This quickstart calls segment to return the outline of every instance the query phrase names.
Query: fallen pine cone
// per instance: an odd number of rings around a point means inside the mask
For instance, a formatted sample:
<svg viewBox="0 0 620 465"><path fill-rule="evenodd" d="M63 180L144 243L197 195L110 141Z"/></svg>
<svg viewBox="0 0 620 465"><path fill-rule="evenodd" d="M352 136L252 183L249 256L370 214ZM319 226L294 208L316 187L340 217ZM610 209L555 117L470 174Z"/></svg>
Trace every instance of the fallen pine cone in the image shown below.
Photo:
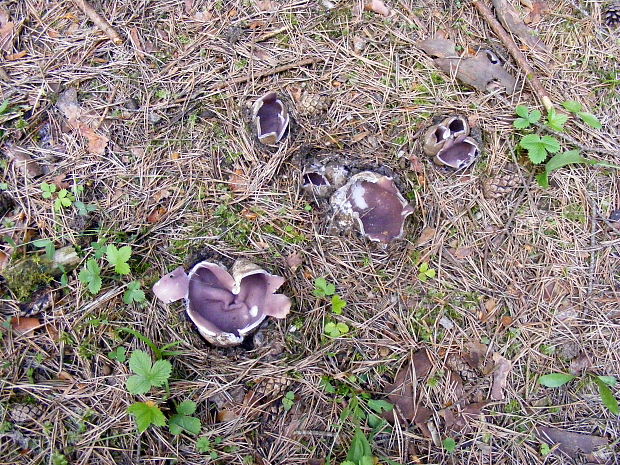
<svg viewBox="0 0 620 465"><path fill-rule="evenodd" d="M300 114L310 116L315 115L328 109L331 102L329 96L320 94L315 94L304 92L301 96L298 105L298 110Z"/></svg>
<svg viewBox="0 0 620 465"><path fill-rule="evenodd" d="M506 196L515 189L521 186L522 182L520 175L514 172L508 172L510 173L496 175L488 178L484 181L482 186L484 197L489 200L502 198Z"/></svg>
<svg viewBox="0 0 620 465"><path fill-rule="evenodd" d="M605 25L613 28L617 27L620 23L620 1L614 1L608 6L604 12L603 16Z"/></svg>
<svg viewBox="0 0 620 465"><path fill-rule="evenodd" d="M19 424L22 424L39 420L43 414L43 410L39 406L31 404L15 404L11 406L9 412L9 416L12 422Z"/></svg>

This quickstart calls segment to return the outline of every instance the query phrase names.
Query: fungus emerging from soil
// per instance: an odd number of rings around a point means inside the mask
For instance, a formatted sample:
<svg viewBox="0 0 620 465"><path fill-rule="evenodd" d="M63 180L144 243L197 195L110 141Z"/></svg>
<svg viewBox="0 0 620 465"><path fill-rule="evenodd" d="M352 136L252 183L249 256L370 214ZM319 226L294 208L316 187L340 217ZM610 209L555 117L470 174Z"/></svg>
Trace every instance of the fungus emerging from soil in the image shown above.
<svg viewBox="0 0 620 465"><path fill-rule="evenodd" d="M278 143L283 137L288 129L289 121L288 111L275 92L269 92L257 100L253 105L252 118L256 128L257 136L260 142L267 145L273 145Z"/></svg>
<svg viewBox="0 0 620 465"><path fill-rule="evenodd" d="M362 234L374 241L387 243L402 236L406 217L415 211L402 196L391 178L373 172L365 171L352 176L346 184L335 192L331 199L331 204L335 211L336 221L341 228L357 223Z"/></svg>
<svg viewBox="0 0 620 465"><path fill-rule="evenodd" d="M241 344L245 336L255 330L266 317L284 318L289 312L291 303L289 297L274 292L284 284L284 278L270 274L256 265L242 259L236 261L230 274L225 268L211 262L203 261L194 266L187 275L181 267L160 279L153 288L155 295L166 304L185 298L187 313L205 339L212 344L220 346L231 346Z"/></svg>
<svg viewBox="0 0 620 465"><path fill-rule="evenodd" d="M468 167L479 157L479 150L477 144L472 138L462 136L452 141L448 141L440 151L436 155L434 161L439 164L448 166L458 170Z"/></svg>

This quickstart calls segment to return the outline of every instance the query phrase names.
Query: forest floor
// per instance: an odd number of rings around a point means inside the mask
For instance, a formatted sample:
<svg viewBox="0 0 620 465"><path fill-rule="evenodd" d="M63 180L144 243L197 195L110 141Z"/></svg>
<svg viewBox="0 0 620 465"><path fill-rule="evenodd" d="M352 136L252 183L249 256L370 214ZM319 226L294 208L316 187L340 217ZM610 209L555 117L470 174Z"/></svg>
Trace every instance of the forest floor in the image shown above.
<svg viewBox="0 0 620 465"><path fill-rule="evenodd" d="M566 151L581 147L585 156L609 163L620 163L619 35L603 24L604 2L553 0L531 26L549 49L544 53L518 44L559 111L564 101L576 101L603 124L596 130L572 115L563 128L571 142L544 128L515 129L517 104L544 112L520 68L470 1L387 0L388 14L362 9L363 3L351 0L233 0L93 1L93 7L112 24L122 40L115 44L73 1L12 0L0 2L0 127L3 301L0 331L0 464L342 464L502 464L619 463L619 418L613 412L620 366L620 223L609 219L620 206L620 178L616 169L582 164L557 169L544 189L534 178L545 168L532 165L518 141L529 132L556 138ZM206 258L226 266L243 257L286 279L280 291L293 301L286 319L269 319L241 347L215 348L200 337L181 302L165 305L153 297L152 286L163 274ZM355 229L339 233L330 228L330 204L302 190L304 162L309 156L390 174L415 211L406 220L403 237L386 245L368 240ZM416 44L441 32L466 56L483 47L494 52L517 82L515 93L477 91L441 71ZM436 165L422 153L421 136L431 124L456 113L467 118L482 154L476 163L460 172ZM249 113L253 102L268 91L276 91L290 111L290 133L275 147L261 146L252 130ZM171 374L142 395L128 392L129 358L140 349L156 359L160 348L170 343ZM166 426L151 425L139 435L131 405L164 414ZM483 190L502 175L514 183L495 199ZM168 426L180 421L174 410L185 400L183 411L201 422L181 417L181 434ZM522 18L529 9L512 0Z"/></svg>

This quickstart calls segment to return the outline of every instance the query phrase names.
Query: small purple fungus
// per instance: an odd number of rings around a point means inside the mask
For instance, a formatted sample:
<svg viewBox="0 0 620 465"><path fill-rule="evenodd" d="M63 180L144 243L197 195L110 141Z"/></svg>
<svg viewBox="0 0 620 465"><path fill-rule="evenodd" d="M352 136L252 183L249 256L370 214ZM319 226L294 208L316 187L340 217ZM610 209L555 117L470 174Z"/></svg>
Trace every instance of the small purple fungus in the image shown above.
<svg viewBox="0 0 620 465"><path fill-rule="evenodd" d="M331 199L331 203L341 228L357 223L361 233L373 241L387 243L402 236L406 217L415 211L403 197L398 190L392 178L368 171L353 175L346 184L335 192Z"/></svg>
<svg viewBox="0 0 620 465"><path fill-rule="evenodd" d="M246 336L256 329L266 317L284 318L289 312L291 303L289 297L274 292L284 284L284 278L270 274L256 265L242 258L235 262L230 273L224 268L217 264L205 261L196 264L187 275L181 266L163 277L154 285L153 290L156 296L166 304L184 298L188 315L204 338L209 342L218 346L232 346L241 344Z"/></svg>
<svg viewBox="0 0 620 465"><path fill-rule="evenodd" d="M259 98L254 104L252 111L252 119L255 125L258 139L262 143L268 145L275 145L284 137L289 125L289 116L286 108L275 92L270 92Z"/></svg>
<svg viewBox="0 0 620 465"><path fill-rule="evenodd" d="M457 170L463 169L471 165L479 156L479 149L475 141L469 137L462 136L456 139L448 141L440 151L436 155L434 159L435 163L448 166Z"/></svg>

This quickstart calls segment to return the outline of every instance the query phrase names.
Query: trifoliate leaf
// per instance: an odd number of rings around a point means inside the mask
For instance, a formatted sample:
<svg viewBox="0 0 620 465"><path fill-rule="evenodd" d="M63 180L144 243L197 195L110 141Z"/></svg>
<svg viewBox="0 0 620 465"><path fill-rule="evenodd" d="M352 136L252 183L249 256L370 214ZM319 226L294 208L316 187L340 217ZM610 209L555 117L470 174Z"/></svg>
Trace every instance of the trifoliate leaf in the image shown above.
<svg viewBox="0 0 620 465"><path fill-rule="evenodd" d="M515 111L517 115L523 118L528 119L529 111L528 107L523 105L518 105L517 107L516 105Z"/></svg>
<svg viewBox="0 0 620 465"><path fill-rule="evenodd" d="M139 303L145 301L145 296L144 292L140 289L141 285L139 281L134 281L129 284L123 296L123 300L125 304L129 305L133 302Z"/></svg>
<svg viewBox="0 0 620 465"><path fill-rule="evenodd" d="M191 415L195 412L197 407L196 403L190 400L188 400L181 402L177 407L177 413L185 415Z"/></svg>
<svg viewBox="0 0 620 465"><path fill-rule="evenodd" d="M151 401L146 402L137 402L131 405L126 411L135 416L137 427L140 433L144 432L151 424L158 426L165 426L166 420L163 414L157 405Z"/></svg>
<svg viewBox="0 0 620 465"><path fill-rule="evenodd" d="M130 246L124 246L118 249L112 244L108 244L106 251L106 258L111 265L114 265L116 272L123 275L129 274L130 268L127 262L131 256L132 250Z"/></svg>
<svg viewBox="0 0 620 465"><path fill-rule="evenodd" d="M550 128L560 132L564 131L564 125L568 120L568 116L564 114L556 112L555 108L551 108L548 112L547 117L547 124Z"/></svg>

